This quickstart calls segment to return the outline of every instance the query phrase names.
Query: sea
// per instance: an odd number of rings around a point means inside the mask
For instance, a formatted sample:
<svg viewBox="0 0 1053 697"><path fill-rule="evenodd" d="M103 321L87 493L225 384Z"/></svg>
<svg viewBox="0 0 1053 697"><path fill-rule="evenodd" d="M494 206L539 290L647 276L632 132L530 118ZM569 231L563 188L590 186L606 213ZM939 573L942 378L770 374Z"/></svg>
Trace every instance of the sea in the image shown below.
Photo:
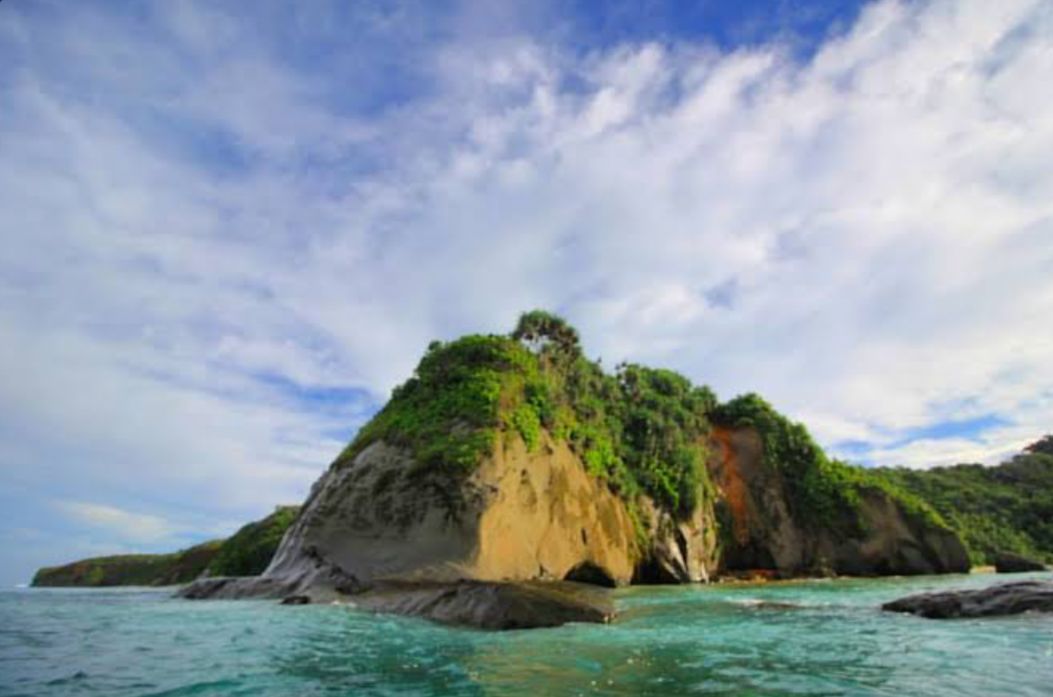
<svg viewBox="0 0 1053 697"><path fill-rule="evenodd" d="M99 695L111 696L506 695L541 697L552 695L836 695L1024 697L1053 696L1053 615L939 621L882 612L880 603L911 593L953 588L981 587L1008 580L991 574L953 576L633 588L614 591L621 617L610 625L573 624L558 628L494 633L435 625L419 619L369 614L347 606L286 606L264 601L189 601L172 598L172 589L13 589L0 591L0 694L4 696ZM1044 576L1014 574L1013 581Z"/></svg>

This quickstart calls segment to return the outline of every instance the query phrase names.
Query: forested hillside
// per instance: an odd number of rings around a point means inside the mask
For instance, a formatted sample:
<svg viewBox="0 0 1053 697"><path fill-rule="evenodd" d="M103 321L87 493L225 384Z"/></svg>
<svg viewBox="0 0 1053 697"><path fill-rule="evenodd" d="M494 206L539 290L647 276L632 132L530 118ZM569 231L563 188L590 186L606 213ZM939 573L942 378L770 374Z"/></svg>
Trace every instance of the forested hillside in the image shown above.
<svg viewBox="0 0 1053 697"><path fill-rule="evenodd" d="M926 470L909 470L901 468L884 468L877 470L899 486L920 496L939 512L947 523L959 533L969 550L972 561L978 564L992 563L998 552L1015 552L1053 562L1053 435L1048 435L1039 441L1027 447L1024 452L995 467L988 467L977 464L963 464Z"/></svg>

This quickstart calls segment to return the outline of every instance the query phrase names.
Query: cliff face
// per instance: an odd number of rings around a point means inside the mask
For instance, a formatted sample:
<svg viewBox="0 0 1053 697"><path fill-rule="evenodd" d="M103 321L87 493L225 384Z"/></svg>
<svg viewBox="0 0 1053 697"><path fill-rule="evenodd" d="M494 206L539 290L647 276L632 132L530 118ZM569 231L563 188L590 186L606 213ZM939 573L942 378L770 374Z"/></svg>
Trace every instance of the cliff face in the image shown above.
<svg viewBox="0 0 1053 697"><path fill-rule="evenodd" d="M717 509L723 525L723 545L720 570L728 573L758 571L778 576L823 575L895 575L961 572L969 570L968 556L959 538L951 531L925 518L876 486L859 486L857 504L849 511L840 511L820 522L797 511L785 476L765 458L765 444L755 428L714 428L709 469L720 491Z"/></svg>
<svg viewBox="0 0 1053 697"><path fill-rule="evenodd" d="M687 519L676 518L644 495L636 499L635 512L603 482L589 476L581 459L565 444L543 432L539 446L530 450L518 436L504 437L472 474L461 480L421 469L406 450L377 441L364 449L351 461L331 468L315 486L299 518L286 535L264 577L267 594L308 593L322 589L356 593L378 585L420 582L574 580L608 587L632 583L678 583L706 581L722 574L759 573L775 577L840 574L861 575L942 573L969 569L964 549L954 534L921 518L879 488L864 488L853 517L839 517L822 524L800 518L783 474L766 459L763 440L754 428L715 428L708 447L708 471L715 485L715 498L699 494L700 503Z"/></svg>
<svg viewBox="0 0 1053 697"><path fill-rule="evenodd" d="M380 442L372 443L347 464L332 468L316 485L297 522L287 534L265 576L304 589L315 583L335 583L354 588L368 587L378 582L480 580L582 580L609 586L629 583L639 554L633 524L624 502L603 484L587 475L580 461L567 446L546 436L532 453L519 438L509 438L469 476L459 482L439 473L420 473L405 450Z"/></svg>

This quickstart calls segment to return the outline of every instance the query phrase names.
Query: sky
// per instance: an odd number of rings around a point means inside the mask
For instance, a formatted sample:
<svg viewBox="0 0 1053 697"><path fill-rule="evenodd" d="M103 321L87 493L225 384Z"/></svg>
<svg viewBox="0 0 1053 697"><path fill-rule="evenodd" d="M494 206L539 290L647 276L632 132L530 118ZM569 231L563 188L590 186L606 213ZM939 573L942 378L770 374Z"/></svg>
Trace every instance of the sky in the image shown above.
<svg viewBox="0 0 1053 697"><path fill-rule="evenodd" d="M0 585L25 582L36 567L103 553L169 550L228 533L280 504L299 502L335 455L414 367L428 342L474 332L507 332L522 310L546 307L580 328L586 353L610 366L625 360L676 369L724 398L755 391L808 428L828 451L862 464L927 467L965 461L995 463L1053 428L1053 89L1053 4L1041 0L693 2L490 2L134 2L7 0L0 10Z"/></svg>

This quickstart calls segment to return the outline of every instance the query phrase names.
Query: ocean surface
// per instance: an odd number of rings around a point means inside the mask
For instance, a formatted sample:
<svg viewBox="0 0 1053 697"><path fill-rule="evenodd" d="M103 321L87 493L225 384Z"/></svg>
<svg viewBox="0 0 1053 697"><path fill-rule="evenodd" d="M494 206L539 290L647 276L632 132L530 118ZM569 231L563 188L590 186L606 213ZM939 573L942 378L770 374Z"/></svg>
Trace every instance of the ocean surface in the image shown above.
<svg viewBox="0 0 1053 697"><path fill-rule="evenodd" d="M881 602L918 591L957 587L982 587L1008 578L986 575L628 589L615 592L622 617L611 626L589 625L498 633L440 627L418 619L376 616L339 606L284 606L262 601L184 601L171 598L171 589L68 590L16 589L0 592L0 695L188 696L193 695L590 695L736 695L1053 696L1053 615L1037 615L981 620L934 621L879 612ZM1042 576L1016 575L1013 580Z"/></svg>

